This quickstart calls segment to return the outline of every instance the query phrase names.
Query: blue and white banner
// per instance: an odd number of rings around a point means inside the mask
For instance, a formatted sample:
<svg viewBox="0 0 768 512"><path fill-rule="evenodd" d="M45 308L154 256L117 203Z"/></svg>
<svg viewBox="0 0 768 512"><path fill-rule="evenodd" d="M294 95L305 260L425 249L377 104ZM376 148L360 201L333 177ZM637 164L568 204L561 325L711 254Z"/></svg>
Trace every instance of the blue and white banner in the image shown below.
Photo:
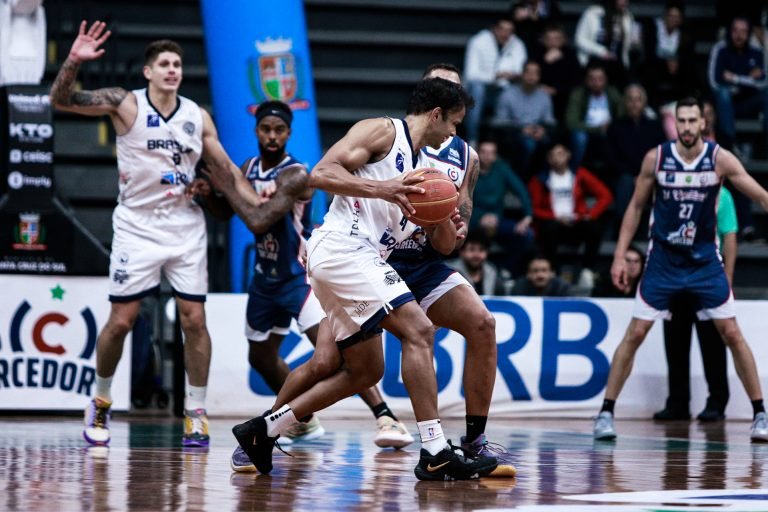
<svg viewBox="0 0 768 512"><path fill-rule="evenodd" d="M96 345L98 333L108 318L110 307L108 300L108 279L104 277L72 277L56 276L44 277L0 275L0 394L0 409L39 410L76 410L84 408L93 394L95 383ZM128 410L130 401L131 335L124 346L122 359L113 380L112 396L115 410Z"/></svg>
<svg viewBox="0 0 768 512"><path fill-rule="evenodd" d="M633 302L627 299L555 299L486 297L484 301L495 317L498 351L497 374L491 412L495 416L528 416L588 417L595 414L602 401L611 358L622 337L631 318ZM246 415L262 411L273 405L274 397L258 374L250 369L247 359L248 348L244 333L246 295L212 294L206 306L214 348L208 396L209 412L213 414ZM663 407L667 392L667 367L665 359L661 323L657 322L637 355L633 371L617 403L616 413L624 418L647 418ZM435 339L435 360L441 416L463 416L465 409L462 382L467 345L460 335L441 328ZM758 363L763 389L768 389L768 345L762 343L764 328L761 319L768 304L764 301L736 301L739 322ZM399 413L409 415L411 405L401 377L401 347L396 338L386 333L384 343L386 371L379 385L387 403ZM729 418L751 418L751 407L735 371L729 354L730 401L726 413ZM281 356L293 367L310 358L312 347L307 339L298 335L295 326L281 346ZM693 342L691 360L692 396L691 411L703 409L707 391L697 342ZM361 400L353 397L332 406L326 414L346 416L371 414ZM474 372L487 372L488 368L470 368Z"/></svg>
<svg viewBox="0 0 768 512"><path fill-rule="evenodd" d="M288 144L288 151L311 169L319 159L321 150L311 65L302 0L229 0L226 5L214 0L202 0L201 4L215 119L220 138L227 152L237 165L258 153L253 112L262 101L279 100L289 104L294 112L291 137ZM230 231L230 258L233 291L245 291L246 275L252 267L245 260L246 247L253 242L253 236L239 219L233 219ZM326 210L326 196L320 191L315 191L312 219L315 224L321 223Z"/></svg>

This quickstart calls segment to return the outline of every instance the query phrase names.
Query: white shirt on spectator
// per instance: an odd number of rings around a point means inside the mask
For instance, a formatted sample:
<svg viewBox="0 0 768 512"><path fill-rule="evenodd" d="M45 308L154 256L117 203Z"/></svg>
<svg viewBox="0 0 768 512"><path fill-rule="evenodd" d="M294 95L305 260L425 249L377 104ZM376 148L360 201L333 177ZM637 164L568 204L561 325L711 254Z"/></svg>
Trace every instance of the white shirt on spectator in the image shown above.
<svg viewBox="0 0 768 512"><path fill-rule="evenodd" d="M466 81L479 82L489 84L495 81L497 72L504 72L520 74L527 59L527 52L524 44L514 33L501 50L493 33L490 29L484 29L469 39L465 55L464 72Z"/></svg>
<svg viewBox="0 0 768 512"><path fill-rule="evenodd" d="M598 97L590 94L585 119L585 123L587 127L597 127L602 126L611 121L611 115L607 95L604 93Z"/></svg>
<svg viewBox="0 0 768 512"><path fill-rule="evenodd" d="M39 84L44 72L46 51L46 23L44 10L42 6L43 0L0 0L0 86L8 84Z"/></svg>
<svg viewBox="0 0 768 512"><path fill-rule="evenodd" d="M550 190L552 210L556 218L572 219L574 216L574 199L573 195L574 183L574 174L570 170L562 174L559 174L551 170L549 174L548 185Z"/></svg>

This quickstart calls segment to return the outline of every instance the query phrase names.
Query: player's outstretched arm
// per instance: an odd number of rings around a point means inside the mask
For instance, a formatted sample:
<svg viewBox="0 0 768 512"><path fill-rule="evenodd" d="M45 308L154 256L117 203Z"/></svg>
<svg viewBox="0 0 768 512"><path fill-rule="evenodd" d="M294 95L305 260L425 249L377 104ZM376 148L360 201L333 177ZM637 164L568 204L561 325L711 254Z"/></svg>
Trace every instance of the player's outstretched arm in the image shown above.
<svg viewBox="0 0 768 512"><path fill-rule="evenodd" d="M474 191L479 175L479 159L475 150L469 147L469 161L468 170L459 190L458 210L463 222L462 227L457 230L457 234L454 249L460 248L463 244L467 234L473 210L473 197Z"/></svg>
<svg viewBox="0 0 768 512"><path fill-rule="evenodd" d="M640 173L636 179L634 192L624 214L611 268L611 275L614 286L622 292L630 288L626 273L625 254L636 232L645 206L652 194L655 183L655 177L656 147L647 153L642 163Z"/></svg>
<svg viewBox="0 0 768 512"><path fill-rule="evenodd" d="M208 168L202 172L208 176L214 188L223 194L232 208L252 232L260 234L265 232L292 208L296 200L305 200L311 197L311 191L307 188L308 177L304 167L300 165L287 168L282 171L277 181L277 190L271 198L265 198L257 194L243 174L230 160L220 143L215 126L209 114L203 110L204 127L203 132L203 157Z"/></svg>
<svg viewBox="0 0 768 512"><path fill-rule="evenodd" d="M57 109L93 116L108 115L119 118L127 128L133 123L131 112L135 118L135 102L125 102L126 98L134 96L128 91L119 87L104 88L92 91L74 91L75 81L79 68L82 63L100 58L106 51L102 48L98 48L110 37L111 31L104 31L106 23L98 21L94 22L86 32L87 24L84 20L80 26L79 33L73 44L68 56L58 73L55 79L50 92L50 100ZM120 126L116 125L119 133L123 131ZM132 109L127 103L134 103ZM121 104L126 106L121 111Z"/></svg>
<svg viewBox="0 0 768 512"><path fill-rule="evenodd" d="M397 204L407 217L416 212L405 195L409 193L424 193L423 189L414 185L422 181L424 177L416 177L410 174L406 174L398 178L382 181L359 178L351 173L368 163L378 161L390 151L395 138L395 129L391 120L384 118L362 120L355 124L345 136L330 148L310 174L309 186L339 195L366 198L379 198Z"/></svg>
<svg viewBox="0 0 768 512"><path fill-rule="evenodd" d="M764 210L768 211L768 192L761 186L757 182L745 169L740 161L731 152L721 148L718 152L716 162L718 174L729 179L735 188L760 205Z"/></svg>

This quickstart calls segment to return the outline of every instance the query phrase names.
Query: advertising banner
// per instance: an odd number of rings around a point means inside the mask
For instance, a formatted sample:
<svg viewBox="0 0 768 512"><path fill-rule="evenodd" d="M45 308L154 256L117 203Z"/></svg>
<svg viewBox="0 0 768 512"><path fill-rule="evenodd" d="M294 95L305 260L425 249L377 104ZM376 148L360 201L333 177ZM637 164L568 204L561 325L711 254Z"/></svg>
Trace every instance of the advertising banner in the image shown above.
<svg viewBox="0 0 768 512"><path fill-rule="evenodd" d="M107 278L15 276L0 275L0 394L0 410L83 410L93 393L95 384L96 344L98 333L107 320L110 309ZM129 334L113 383L112 392L115 410L128 410L130 401L131 343Z"/></svg>
<svg viewBox="0 0 768 512"><path fill-rule="evenodd" d="M30 207L48 204L53 196L53 135L52 112L47 87L40 86L21 85L2 88L7 104L7 136L8 152L1 157L8 158L3 167L8 170L7 176L2 176L7 182L7 189L10 201Z"/></svg>
<svg viewBox="0 0 768 512"><path fill-rule="evenodd" d="M287 147L288 151L310 169L319 160L321 151L311 66L302 0L284 0L277 4L270 0L231 0L224 9L219 1L212 0L201 1L209 74L214 106L214 119L223 145L234 162L239 165L258 152L253 113L260 103L270 100L282 101L290 105L294 114L291 137ZM247 247L253 243L253 236L239 219L233 219L230 230L230 256L233 291L244 291L251 265L246 260ZM321 223L326 209L326 197L321 191L315 191L312 219L315 224Z"/></svg>
<svg viewBox="0 0 768 512"><path fill-rule="evenodd" d="M625 331L632 314L632 301L627 299L554 299L485 297L485 303L496 319L498 357L491 415L517 417L526 415L588 418L596 413L602 401L611 358ZM211 414L252 415L271 407L274 397L260 376L248 366L244 325L246 295L212 294L206 306L214 349L208 395L208 409ZM616 413L624 418L650 418L654 412L663 408L667 392L667 367L664 353L661 323L657 322L637 354L633 371L617 403ZM489 368L463 368L468 344L457 334L441 328L435 336L435 362L441 416L464 416L465 406L462 384L463 372L488 372ZM384 334L385 374L379 386L386 401L396 412L408 415L413 411L401 376L401 350L399 340L388 334ZM768 304L764 301L739 301L736 306L739 322L758 363L763 389L768 389L768 346L761 342L764 328L760 320ZM726 413L729 418L751 418L751 406L734 370L729 354L730 401ZM703 409L707 392L697 342L693 343L691 358L691 411ZM298 335L294 327L281 346L281 355L292 368L311 357L312 346L307 339ZM352 397L332 406L326 415L367 417L371 413L359 398Z"/></svg>

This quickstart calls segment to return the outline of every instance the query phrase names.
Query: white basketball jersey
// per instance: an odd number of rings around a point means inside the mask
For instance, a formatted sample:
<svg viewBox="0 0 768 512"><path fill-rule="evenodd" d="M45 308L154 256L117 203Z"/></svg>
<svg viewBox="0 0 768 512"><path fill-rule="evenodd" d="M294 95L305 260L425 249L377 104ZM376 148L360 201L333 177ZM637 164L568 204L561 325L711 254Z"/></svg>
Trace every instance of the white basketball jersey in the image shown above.
<svg viewBox="0 0 768 512"><path fill-rule="evenodd" d="M383 259L388 258L392 250L398 242L409 237L417 226L407 221L397 205L381 199L349 197L335 195L322 226L313 233L333 232L347 236L354 240L366 241L375 248ZM393 145L388 154L380 161L364 165L355 171L355 175L361 178L380 181L396 178L405 173L413 170L418 154L414 155L407 126L402 119L390 119L396 131Z"/></svg>
<svg viewBox="0 0 768 512"><path fill-rule="evenodd" d="M194 179L196 165L202 153L202 140L203 120L200 108L196 103L179 95L176 109L168 118L164 118L150 103L147 88L133 91L137 101L138 111L134 124L126 134L117 136L117 157L119 176L119 204L131 208L169 208L194 204L184 196L185 187Z"/></svg>

